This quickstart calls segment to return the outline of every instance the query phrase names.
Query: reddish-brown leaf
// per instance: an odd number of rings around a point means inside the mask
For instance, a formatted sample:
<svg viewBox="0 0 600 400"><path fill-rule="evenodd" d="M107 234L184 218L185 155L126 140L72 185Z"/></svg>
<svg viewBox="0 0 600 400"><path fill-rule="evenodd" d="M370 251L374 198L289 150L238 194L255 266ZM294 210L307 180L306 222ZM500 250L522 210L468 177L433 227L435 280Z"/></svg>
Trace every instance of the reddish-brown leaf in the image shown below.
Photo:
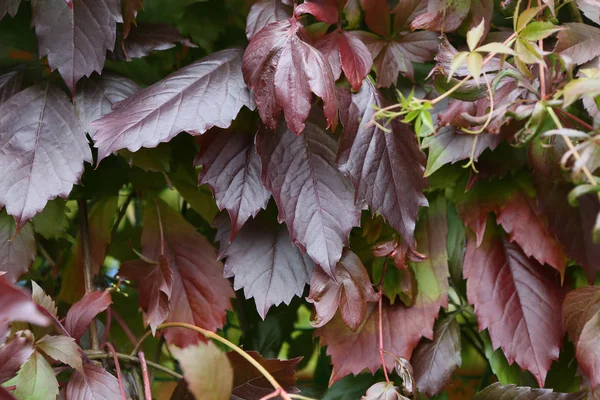
<svg viewBox="0 0 600 400"><path fill-rule="evenodd" d="M427 11L427 2L422 0L403 0L398 2L397 6L391 11L394 15L394 31L399 32L403 32L410 31L410 24L415 18Z"/></svg>
<svg viewBox="0 0 600 400"><path fill-rule="evenodd" d="M84 374L74 371L68 382L66 390L66 398L70 400L115 400L121 398L118 380L103 368L91 363L85 363L83 366Z"/></svg>
<svg viewBox="0 0 600 400"><path fill-rule="evenodd" d="M585 400L587 397L586 393L582 391L574 393L556 393L549 389L540 389L528 387L519 387L512 385L502 386L501 383L494 383L483 390L476 395L472 400L505 400L509 399L520 400Z"/></svg>
<svg viewBox="0 0 600 400"><path fill-rule="evenodd" d="M33 338L31 334L22 335L18 334L11 340L0 346L0 384L5 382L15 376L19 370L22 364L24 364L34 352L33 342Z"/></svg>
<svg viewBox="0 0 600 400"><path fill-rule="evenodd" d="M92 320L97 315L107 309L112 302L111 296L108 290L102 291L95 291L87 293L81 300L71 306L66 316L65 325L66 329L72 337L79 341L79 340L88 327Z"/></svg>
<svg viewBox="0 0 600 400"><path fill-rule="evenodd" d="M234 290L243 288L246 298L254 297L257 310L260 316L264 319L271 306L283 303L289 304L294 296L301 296L315 266L308 255L303 255L299 249L291 243L287 227L283 224L278 224L274 216L269 217L265 213L261 213L243 227L238 236L219 254L219 258L226 257L224 275L229 278L234 276Z"/></svg>
<svg viewBox="0 0 600 400"><path fill-rule="evenodd" d="M557 360L564 333L560 318L562 301L564 296L559 277L533 259L527 257L517 245L500 236L496 231L496 227L489 224L478 248L474 235L470 233L467 237L467 246L464 263L464 275L467 280L467 293L470 304L474 304L480 330L488 328L494 349L501 347L509 362L516 361L519 366L531 372L542 387L553 359Z"/></svg>
<svg viewBox="0 0 600 400"><path fill-rule="evenodd" d="M339 17L337 0L306 0L295 8L294 13L297 17L305 13L313 15L318 20L330 24L334 24L338 23L338 17Z"/></svg>
<svg viewBox="0 0 600 400"><path fill-rule="evenodd" d="M145 208L143 221L144 225L141 242L143 254L150 259L158 260L161 255L161 228L164 236L164 254L170 262L173 278L170 304L171 310L166 322L186 322L213 331L221 327L225 321L226 311L231 308L230 298L235 296L228 280L223 277L223 266L217 259L216 251L206 238L184 219L182 215L162 201L153 202L149 201ZM193 331L179 328L172 328L165 331L165 337L169 343L181 347L197 343L202 337Z"/></svg>
<svg viewBox="0 0 600 400"><path fill-rule="evenodd" d="M254 3L250 9L246 21L246 36L248 40L251 40L253 36L266 26L273 22L288 19L292 16L292 7L291 7L280 0L259 0Z"/></svg>
<svg viewBox="0 0 600 400"><path fill-rule="evenodd" d="M215 197L217 204L221 210L226 209L230 216L232 228L228 240L232 241L249 217L255 217L261 209L265 209L271 195L263 186L260 179L261 175L261 168L260 159L256 152L254 142L254 134L249 129L241 131L215 129L202 136L200 140L200 151L195 162L196 166L202 166L198 179L200 184L208 184Z"/></svg>
<svg viewBox="0 0 600 400"><path fill-rule="evenodd" d="M312 92L322 99L328 126L335 130L337 123L337 109L333 74L330 66L319 51L307 43L307 34L299 22L293 18L272 23L253 36L244 54L242 69L245 82L254 93L254 97L263 123L275 131L282 110L287 124L295 134L301 135L312 106Z"/></svg>
<svg viewBox="0 0 600 400"><path fill-rule="evenodd" d="M335 276L335 267L341 256L344 245L348 243L349 231L360 223L360 210L354 201L354 191L351 182L338 171L335 162L337 142L321 128L309 122L301 136L297 136L282 123L276 133L266 130L259 132L256 140L258 153L262 161L262 180L265 187L271 191L279 208L279 219L286 222L292 242L296 244L304 251L331 276Z"/></svg>
<svg viewBox="0 0 600 400"><path fill-rule="evenodd" d="M390 27L390 14L388 4L386 0L360 0L361 6L365 14L365 21L370 30L383 37L387 37L391 34Z"/></svg>
<svg viewBox="0 0 600 400"><path fill-rule="evenodd" d="M0 304L3 304L0 308L0 342L4 340L9 324L13 321L21 321L44 326L48 325L50 321L38 309L36 305L32 300L31 295L7 281L5 277L0 274Z"/></svg>
<svg viewBox="0 0 600 400"><path fill-rule="evenodd" d="M600 39L600 28L591 25L580 23L567 23L563 25L566 29L561 30L557 36L558 40L554 52L570 58L575 64L584 64L600 54L600 50L596 45Z"/></svg>
<svg viewBox="0 0 600 400"><path fill-rule="evenodd" d="M123 12L123 37L126 39L128 36L131 29L131 25L136 23L136 19L138 11L143 7L143 0L124 0L122 4Z"/></svg>
<svg viewBox="0 0 600 400"><path fill-rule="evenodd" d="M173 26L166 24L141 24L133 29L123 43L124 58L129 61L134 58L141 58L151 54L151 52L165 50L175 47L176 43L180 43L184 46L193 48L197 47L193 42L188 39L181 36L178 29Z"/></svg>
<svg viewBox="0 0 600 400"><path fill-rule="evenodd" d="M3 276L11 282L17 281L22 275L28 271L36 256L37 250L33 229L30 224L25 225L17 235L15 221L3 211L0 214L0 270L7 273Z"/></svg>
<svg viewBox="0 0 600 400"><path fill-rule="evenodd" d="M351 84L353 90L357 90L361 87L363 79L368 75L371 70L373 64L373 60L369 51L359 38L345 31L337 31L337 30L328 34L321 38L315 43L315 47L321 52L330 63L335 81L340 78L342 70L345 76Z"/></svg>
<svg viewBox="0 0 600 400"><path fill-rule="evenodd" d="M21 0L5 0L0 3L0 19L1 19L8 13L11 17L15 16L18 10Z"/></svg>
<svg viewBox="0 0 600 400"><path fill-rule="evenodd" d="M231 400L260 400L265 396L273 392L273 387L258 370L249 364L248 361L235 352L228 352L227 355L234 371L233 392L232 390ZM267 370L288 393L297 393L300 391L295 387L296 379L294 376L295 369L301 359L297 358L289 360L269 359L265 359L257 352L249 350L248 354Z"/></svg>
<svg viewBox="0 0 600 400"><path fill-rule="evenodd" d="M372 106L385 107L384 99L369 80L365 80L359 92L352 95L351 99L343 99L350 104L344 104L344 109L341 115L344 128L338 151L338 164L341 172L350 176L355 187L357 200L365 201L374 213L381 214L411 247L415 248L414 231L419 208L427 205L427 200L422 192L427 183L423 176L425 158L418 145L415 135L408 125L395 120L391 125L392 133L385 132L370 121L376 111Z"/></svg>
<svg viewBox="0 0 600 400"><path fill-rule="evenodd" d="M471 0L428 0L427 12L418 16L412 21L410 26L412 30L421 29L426 29L432 31L451 32L459 28L459 27L468 14L471 6Z"/></svg>
<svg viewBox="0 0 600 400"><path fill-rule="evenodd" d="M309 296L306 301L314 304L316 311L316 320L313 325L317 327L322 327L333 318L339 307L342 320L351 330L356 331L365 318L367 310L367 302L377 302L380 296L373 290L369 276L359 257L348 249L344 249L342 257L338 263L335 272L336 281L332 279L318 267L314 272L311 279Z"/></svg>

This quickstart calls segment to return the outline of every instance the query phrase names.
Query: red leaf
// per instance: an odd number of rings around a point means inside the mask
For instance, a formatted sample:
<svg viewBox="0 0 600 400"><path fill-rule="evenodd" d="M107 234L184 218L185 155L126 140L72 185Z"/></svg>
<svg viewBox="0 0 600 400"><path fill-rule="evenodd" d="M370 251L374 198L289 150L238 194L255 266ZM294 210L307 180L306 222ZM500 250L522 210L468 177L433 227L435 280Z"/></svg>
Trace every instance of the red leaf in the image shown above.
<svg viewBox="0 0 600 400"><path fill-rule="evenodd" d="M93 318L101 312L105 311L112 302L110 293L107 289L103 291L97 291L86 293L84 297L79 301L71 306L66 316L65 327L72 337L79 341L79 340L90 324Z"/></svg>
<svg viewBox="0 0 600 400"><path fill-rule="evenodd" d="M403 0L398 2L398 5L391 11L394 15L394 30L397 32L401 32L410 31L410 24L415 18L427 11L427 2L422 0Z"/></svg>
<svg viewBox="0 0 600 400"><path fill-rule="evenodd" d="M434 336L432 341L426 340L422 340L412 356L411 362L414 367L414 375L419 391L428 396L433 396L441 391L450 379L455 369L461 365L461 361L460 327L454 316L449 316L442 320L438 320L434 329Z"/></svg>
<svg viewBox="0 0 600 400"><path fill-rule="evenodd" d="M123 277L139 281L138 287L140 307L144 313L144 320L151 328L155 335L157 326L163 323L168 317L170 310L170 301L172 293L173 281L173 276L169 261L167 257L161 255L157 264L151 264L141 260L124 262L119 271Z"/></svg>
<svg viewBox="0 0 600 400"><path fill-rule="evenodd" d="M545 216L539 214L534 203L534 199L517 190L513 192L512 196L501 206L497 212L497 221L510 235L511 242L516 242L527 256L532 257L542 264L546 263L552 266L559 271L563 278L567 260L561 246L553 235L549 231L548 224Z"/></svg>
<svg viewBox="0 0 600 400"><path fill-rule="evenodd" d="M32 4L33 14L32 23L35 27L38 40L40 58L47 55L49 65L52 70L58 69L68 87L74 95L77 81L84 76L90 76L94 71L101 74L106 58L106 51L114 49L116 34L116 22L123 22L121 14L121 5L119 0L73 0L71 6L64 1L52 1L34 0Z"/></svg>
<svg viewBox="0 0 600 400"><path fill-rule="evenodd" d="M236 234L250 217L255 217L261 209L265 209L271 195L262 185L260 180L261 170L260 159L256 153L254 142L254 134L247 130L240 131L229 129L231 130L213 130L200 138L200 152L195 160L196 167L203 166L199 176L199 184L208 184L214 195L220 210L227 209L232 223L232 227L229 241L233 240Z"/></svg>
<svg viewBox="0 0 600 400"><path fill-rule="evenodd" d="M503 400L507 399L530 400L585 400L587 397L586 393L582 391L574 393L555 393L549 389L540 389L528 387L519 387L512 385L503 386L499 383L494 383L483 390L476 395L472 400Z"/></svg>
<svg viewBox="0 0 600 400"><path fill-rule="evenodd" d="M259 371L248 363L249 362L235 352L228 352L227 355L234 370L234 379L231 400L260 400L265 396L273 392L273 387L263 376ZM262 365L273 376L286 392L291 393L298 393L299 391L295 386L296 378L294 377L295 369L301 359L297 358L289 360L269 359L264 359L260 353L253 351L249 351L248 354Z"/></svg>
<svg viewBox="0 0 600 400"><path fill-rule="evenodd" d="M292 8L285 4L280 0L259 0L253 4L249 11L246 21L246 36L248 40L251 40L253 36L266 26L276 21L285 20L289 19L292 15Z"/></svg>
<svg viewBox="0 0 600 400"><path fill-rule="evenodd" d="M15 399L12 395L12 394L7 391L2 387L0 387L0 400L15 400Z"/></svg>
<svg viewBox="0 0 600 400"><path fill-rule="evenodd" d="M0 212L0 271L6 272L5 278L12 282L16 282L22 275L28 271L36 256L37 250L33 229L30 224L24 226L19 233L16 233L16 227L13 219L3 212Z"/></svg>
<svg viewBox="0 0 600 400"><path fill-rule="evenodd" d="M32 300L31 295L19 288L11 284L4 276L0 275L0 304L3 304L0 308L0 341L3 341L9 324L13 321L21 321L44 326L48 325L50 321L40 312L35 304Z"/></svg>
<svg viewBox="0 0 600 400"><path fill-rule="evenodd" d="M12 17L14 17L17 13L21 0L5 0L0 3L0 19L2 19L7 13Z"/></svg>
<svg viewBox="0 0 600 400"><path fill-rule="evenodd" d="M600 39L600 29L594 26L581 23L567 23L563 25L566 29L561 30L557 36L558 41L554 50L555 53L560 53L560 55L569 57L575 64L584 64L600 54L600 50L596 45Z"/></svg>
<svg viewBox="0 0 600 400"><path fill-rule="evenodd" d="M25 363L34 352L33 342L33 338L31 334L26 335L16 335L11 341L0 346L0 383L3 383L14 377L20 369L21 365Z"/></svg>
<svg viewBox="0 0 600 400"><path fill-rule="evenodd" d="M190 224L176 211L160 200L157 207L153 202L149 202L144 211L142 240L141 241L143 254L150 259L159 259L161 252L161 244L160 223L164 234L164 254L170 262L173 278L170 303L171 311L166 322L184 322L199 326L208 330L215 331L224 325L227 310L231 308L230 298L235 296L227 279L223 278L222 264L217 261L216 251L203 235L197 232L194 226ZM197 343L202 337L198 334L189 330L180 328L172 328L164 331L168 343L181 347Z"/></svg>
<svg viewBox="0 0 600 400"><path fill-rule="evenodd" d="M151 52L165 50L175 47L175 43L180 43L184 46L193 48L197 47L193 42L186 38L182 37L177 28L167 24L141 24L133 29L123 43L123 48L127 62L134 58L141 58L151 54Z"/></svg>
<svg viewBox="0 0 600 400"><path fill-rule="evenodd" d="M365 21L370 30L383 37L387 37L391 34L390 27L390 14L387 2L386 0L360 0L361 6L365 14Z"/></svg>
<svg viewBox="0 0 600 400"><path fill-rule="evenodd" d="M131 25L136 23L136 19L138 11L143 7L142 0L123 0L123 37L125 40L128 36L131 29Z"/></svg>
<svg viewBox="0 0 600 400"><path fill-rule="evenodd" d="M518 246L499 236L495 231L496 227L488 226L480 246L476 248L476 242L472 233L467 236L467 246L464 263L464 275L467 280L467 293L470 304L474 304L480 330L488 328L494 349L501 346L510 364L515 361L519 366L532 372L541 387L553 360L557 360L564 333L560 319L560 311L564 294L560 287L559 278L534 260L527 257Z"/></svg>
<svg viewBox="0 0 600 400"><path fill-rule="evenodd" d="M68 382L66 390L66 398L70 400L87 400L91 399L98 400L113 400L121 398L118 380L104 369L102 367L89 363L83 364L84 374L74 371Z"/></svg>
<svg viewBox="0 0 600 400"><path fill-rule="evenodd" d="M94 135L95 146L98 150L99 161L115 151L126 148L133 152L142 147L155 147L162 142L167 142L176 135L184 131L197 135L202 134L214 126L226 128L237 115L242 106L254 107L248 91L242 80L241 67L241 50L230 49L215 53L178 70L164 79L140 91L114 106L112 112L93 122L92 127L98 130Z"/></svg>
<svg viewBox="0 0 600 400"><path fill-rule="evenodd" d="M339 308L342 319L351 330L356 331L364 320L367 310L367 302L375 302L379 301L379 295L373 290L369 276L358 256L345 248L341 259L337 264L335 275L336 281L332 279L319 268L314 271L311 279L310 292L307 302L314 304L317 316L314 326L321 327L331 320Z"/></svg>
<svg viewBox="0 0 600 400"><path fill-rule="evenodd" d="M297 17L305 13L311 14L318 20L331 25L338 23L339 14L338 9L337 0L305 0L304 2L296 7L293 14Z"/></svg>
<svg viewBox="0 0 600 400"><path fill-rule="evenodd" d="M266 213L262 213L244 226L239 234L219 256L226 257L224 272L225 277L234 277L234 290L244 289L245 298L254 297L258 313L264 319L271 306L282 303L289 304L294 296L301 296L315 266L311 259L307 255L303 256L299 249L291 243L288 230L284 224L277 224L274 218L268 218Z"/></svg>
<svg viewBox="0 0 600 400"><path fill-rule="evenodd" d="M368 75L371 70L373 62L370 52L362 42L356 36L344 31L335 31L318 40L314 45L324 55L331 65L335 80L339 79L342 70L355 91L361 87L363 79Z"/></svg>
<svg viewBox="0 0 600 400"><path fill-rule="evenodd" d="M461 24L468 14L471 6L471 0L429 0L426 13L419 15L410 25L412 30L421 29L427 29L431 31L450 32L454 31L459 28Z"/></svg>
<svg viewBox="0 0 600 400"><path fill-rule="evenodd" d="M383 131L370 121L376 111L372 106L383 107L384 99L370 81L365 80L360 91L352 96L352 103L345 107L342 119L344 126L338 153L338 164L341 172L351 177L356 190L358 200L365 200L373 212L381 214L393 228L397 230L411 247L415 248L414 231L419 208L428 204L422 192L427 183L423 176L425 158L418 145L415 134L411 130L409 126L398 121L391 122L392 135Z"/></svg>
<svg viewBox="0 0 600 400"><path fill-rule="evenodd" d="M302 136L296 136L282 123L276 133L265 131L259 132L256 140L258 153L262 160L262 181L266 188L272 192L279 209L279 219L287 224L292 242L296 244L304 251L331 276L335 276L335 267L342 254L342 249L347 242L351 228L360 224L360 209L355 205L352 184L335 167L335 154L338 146L333 138L316 125L308 122Z"/></svg>
<svg viewBox="0 0 600 400"><path fill-rule="evenodd" d="M8 100L12 96L17 93L21 90L22 84L23 74L17 71L12 71L14 72L9 72L0 76L0 104L1 104ZM0 9L2 6L0 4ZM1 16L1 10L0 13Z"/></svg>
<svg viewBox="0 0 600 400"><path fill-rule="evenodd" d="M599 331L598 327L600 324L600 287L583 287L570 292L565 298L562 309L563 323L567 330L569 337L576 347L576 356L579 366L591 380L591 386L596 387L600 385L600 352Z"/></svg>
<svg viewBox="0 0 600 400"><path fill-rule="evenodd" d="M276 129L282 109L287 124L294 133L298 135L302 133L311 108L312 93L323 99L325 115L328 122L328 128L335 130L337 123L337 110L333 75L330 67L319 51L307 43L307 35L304 29L295 18L272 23L263 29L253 37L244 54L242 68L245 82L254 92L254 97L263 123L272 129Z"/></svg>
<svg viewBox="0 0 600 400"><path fill-rule="evenodd" d="M14 216L17 223L17 232L37 213L41 211L49 200L58 196L67 197L75 183L79 181L84 168L84 161L92 162L92 155L85 134L77 118L73 106L63 92L47 84L46 87L34 86L24 90L11 97L0 106L0 146L3 150L0 154L0 168L3 172L3 178L0 182L0 204L5 206L8 214Z"/></svg>

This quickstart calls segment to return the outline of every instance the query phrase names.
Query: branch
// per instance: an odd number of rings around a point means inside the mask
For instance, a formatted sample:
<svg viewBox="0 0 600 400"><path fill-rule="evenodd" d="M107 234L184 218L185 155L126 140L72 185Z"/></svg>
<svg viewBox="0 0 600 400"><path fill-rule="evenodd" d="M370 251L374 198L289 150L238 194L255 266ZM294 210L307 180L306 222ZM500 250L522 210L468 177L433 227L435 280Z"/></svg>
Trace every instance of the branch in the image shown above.
<svg viewBox="0 0 600 400"><path fill-rule="evenodd" d="M184 377L182 375L163 366L159 364L150 361L146 361L146 364L150 367L158 371L160 371L173 377L177 379L181 379ZM98 351L91 351L89 350L84 352L89 359L93 360L112 359L113 357L112 355L104 352ZM140 361L138 357L125 354L121 353L115 353L117 358L122 361L135 364L140 366Z"/></svg>
<svg viewBox="0 0 600 400"><path fill-rule="evenodd" d="M93 279L94 275L92 266L90 244L90 240L88 224L87 201L84 199L79 199L78 203L80 219L80 232L84 262L83 269L85 289L86 294L93 291ZM99 349L99 343L95 317L91 322L89 332L90 330L90 340L92 349L96 350Z"/></svg>

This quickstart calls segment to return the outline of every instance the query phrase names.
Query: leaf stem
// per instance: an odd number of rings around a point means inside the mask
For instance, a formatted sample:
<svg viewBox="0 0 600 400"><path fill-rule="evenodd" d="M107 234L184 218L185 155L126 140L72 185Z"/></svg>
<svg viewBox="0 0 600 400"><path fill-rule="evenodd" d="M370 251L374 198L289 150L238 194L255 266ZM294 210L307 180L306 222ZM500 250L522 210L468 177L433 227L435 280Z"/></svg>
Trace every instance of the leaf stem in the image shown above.
<svg viewBox="0 0 600 400"><path fill-rule="evenodd" d="M142 373L144 388L145 396L146 400L152 400L152 396L149 377L147 364L146 361L145 356L143 351L138 352L138 356L140 363Z"/></svg>
<svg viewBox="0 0 600 400"><path fill-rule="evenodd" d="M181 379L184 377L182 375L163 366L159 364L150 361L146 361L146 365L158 371L160 371L173 377L177 379ZM87 357L92 360L109 359L114 357L110 354L99 351L84 351ZM140 361L138 357L125 354L121 353L115 353L118 359L129 363L140 364Z"/></svg>
<svg viewBox="0 0 600 400"><path fill-rule="evenodd" d="M116 220L111 231L111 243L114 241L116 236L118 232L118 228L126 213L130 203L135 196L135 193L132 191L128 196L125 201L120 210Z"/></svg>
<svg viewBox="0 0 600 400"><path fill-rule="evenodd" d="M382 313L383 293L383 287L385 275L389 258L386 257L382 270L382 274L380 279L379 288L379 292L380 298L378 302L378 324L379 346L379 352L382 364L382 366L386 382L390 383L390 380L387 371L387 367L385 362L383 340L383 317Z"/></svg>
<svg viewBox="0 0 600 400"><path fill-rule="evenodd" d="M78 204L80 220L80 231L84 263L83 267L85 290L86 294L93 291L93 279L94 275L91 257L90 240L88 222L87 201L84 199L79 199ZM95 317L91 322L89 327L91 348L95 350L99 350L99 342L96 321Z"/></svg>
<svg viewBox="0 0 600 400"><path fill-rule="evenodd" d="M122 316L115 310L111 310L111 314L112 316L119 325L133 345L136 346L138 342L138 339L128 326Z"/></svg>
<svg viewBox="0 0 600 400"><path fill-rule="evenodd" d="M127 400L127 398L124 387L123 382L120 365L119 362L116 351L115 350L111 343L107 342L108 343L105 343L104 347L108 348L109 351L112 355L116 370L118 379L121 396L121 400Z"/></svg>

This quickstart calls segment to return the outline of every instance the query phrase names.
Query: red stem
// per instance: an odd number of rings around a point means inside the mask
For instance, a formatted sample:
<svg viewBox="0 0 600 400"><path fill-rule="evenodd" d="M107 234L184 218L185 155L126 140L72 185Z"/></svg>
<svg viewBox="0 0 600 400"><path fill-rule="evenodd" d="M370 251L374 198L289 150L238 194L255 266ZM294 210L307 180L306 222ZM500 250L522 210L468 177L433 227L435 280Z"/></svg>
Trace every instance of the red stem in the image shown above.
<svg viewBox="0 0 600 400"><path fill-rule="evenodd" d="M36 305L39 311L41 312L52 320L56 326L60 329L63 334L64 335L68 337L72 337L71 336L64 326L58 319L56 316L55 316L45 308L39 305Z"/></svg>
<svg viewBox="0 0 600 400"><path fill-rule="evenodd" d="M141 352L138 352L138 358L139 358L142 371L145 395L146 400L152 400L152 396L149 377L148 372L148 370L145 358L143 351L139 351Z"/></svg>
<svg viewBox="0 0 600 400"><path fill-rule="evenodd" d="M260 400L268 400L277 397L281 392L282 391L278 388L273 392L261 398Z"/></svg>
<svg viewBox="0 0 600 400"><path fill-rule="evenodd" d="M381 359L383 371L385 376L386 382L390 382L387 371L387 367L385 361L383 343L383 317L382 313L383 291L383 287L384 279L387 267L388 259L386 257L383 268L379 286L379 290L380 298L378 304L378 319L379 341L379 351Z"/></svg>
<svg viewBox="0 0 600 400"><path fill-rule="evenodd" d="M595 128L584 121L567 111L559 108L554 109L559 113L570 118L572 120L588 130L593 131L594 129Z"/></svg>
<svg viewBox="0 0 600 400"><path fill-rule="evenodd" d="M106 342L108 343L105 343L104 347L108 348L109 352L112 354L117 374L121 396L121 400L127 400L127 398L124 387L123 382L120 365L118 360L117 353L114 348L110 342Z"/></svg>
<svg viewBox="0 0 600 400"><path fill-rule="evenodd" d="M111 325L112 317L111 307L108 307L106 311L106 323L103 335L101 339L100 346L100 347L104 347L107 341Z"/></svg>
<svg viewBox="0 0 600 400"><path fill-rule="evenodd" d="M134 346L138 343L138 339L135 335L127 325L125 321L116 310L112 310L112 316L122 329L128 338Z"/></svg>

